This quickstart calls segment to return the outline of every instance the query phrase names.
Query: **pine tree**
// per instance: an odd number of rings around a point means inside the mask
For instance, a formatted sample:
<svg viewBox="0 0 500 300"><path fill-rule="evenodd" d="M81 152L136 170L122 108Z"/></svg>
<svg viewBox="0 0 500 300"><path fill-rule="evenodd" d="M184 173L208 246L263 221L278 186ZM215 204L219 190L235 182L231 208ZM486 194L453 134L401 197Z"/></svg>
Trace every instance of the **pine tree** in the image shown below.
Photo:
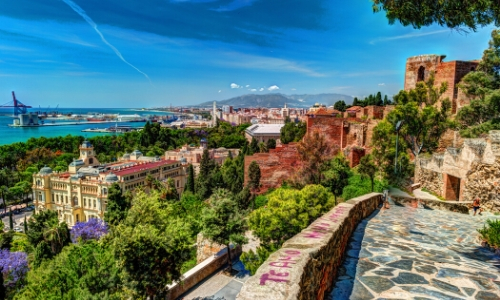
<svg viewBox="0 0 500 300"><path fill-rule="evenodd" d="M250 144L250 152L253 156L254 153L259 153L259 145L257 141L253 136Z"/></svg>
<svg viewBox="0 0 500 300"><path fill-rule="evenodd" d="M383 102L381 92L379 92L381 91L377 92L374 103L374 105L381 106L383 105Z"/></svg>
<svg viewBox="0 0 500 300"><path fill-rule="evenodd" d="M14 229L13 220L12 210L10 210L9 213L9 222L10 230L13 230Z"/></svg>
<svg viewBox="0 0 500 300"><path fill-rule="evenodd" d="M27 233L28 232L28 228L26 216L25 215L24 222L24 233Z"/></svg>
<svg viewBox="0 0 500 300"><path fill-rule="evenodd" d="M367 155L362 157L358 166L358 171L360 174L369 178L371 182L371 190L373 193L374 187L374 179L376 172L377 169L370 155Z"/></svg>
<svg viewBox="0 0 500 300"><path fill-rule="evenodd" d="M253 191L257 191L260 187L261 171L259 166L256 161L252 161L250 165L248 170L249 174L249 180L248 184L250 189Z"/></svg>
<svg viewBox="0 0 500 300"><path fill-rule="evenodd" d="M357 97L354 97L353 101L352 106L359 106L359 101Z"/></svg>
<svg viewBox="0 0 500 300"><path fill-rule="evenodd" d="M383 105L385 106L390 105L390 102L387 96L387 95L384 96Z"/></svg>
<svg viewBox="0 0 500 300"><path fill-rule="evenodd" d="M185 191L189 191L190 192L195 193L195 183L194 172L194 168L192 164L190 164L188 170L188 176L186 184Z"/></svg>

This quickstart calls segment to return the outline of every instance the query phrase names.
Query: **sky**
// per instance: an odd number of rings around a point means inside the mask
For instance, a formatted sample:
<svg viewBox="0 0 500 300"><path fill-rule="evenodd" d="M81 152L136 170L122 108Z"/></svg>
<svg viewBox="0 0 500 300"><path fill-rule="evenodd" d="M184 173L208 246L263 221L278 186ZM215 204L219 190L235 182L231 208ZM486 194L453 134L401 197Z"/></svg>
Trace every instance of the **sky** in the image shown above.
<svg viewBox="0 0 500 300"><path fill-rule="evenodd" d="M191 105L207 101L221 100L252 93L312 94L335 93L361 97L380 91L390 97L403 88L406 59L411 56L425 54L445 54L448 60L471 60L480 58L490 39L492 26L466 33L437 26L416 29L398 24L389 25L384 13L373 13L370 0L333 1L329 0L168 0L133 1L129 0L0 0L0 105L11 101L11 91L15 91L19 100L34 107L150 107Z"/></svg>

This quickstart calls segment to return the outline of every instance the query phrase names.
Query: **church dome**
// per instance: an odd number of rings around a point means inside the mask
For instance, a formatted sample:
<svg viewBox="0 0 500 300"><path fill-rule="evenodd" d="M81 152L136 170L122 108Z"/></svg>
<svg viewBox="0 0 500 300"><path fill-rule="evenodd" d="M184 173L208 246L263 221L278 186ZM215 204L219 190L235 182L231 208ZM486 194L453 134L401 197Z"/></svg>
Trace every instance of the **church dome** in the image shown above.
<svg viewBox="0 0 500 300"><path fill-rule="evenodd" d="M52 173L52 169L49 167L46 166L42 168L41 169L39 173L41 175L48 175Z"/></svg>
<svg viewBox="0 0 500 300"><path fill-rule="evenodd" d="M108 173L110 174L106 175L105 180L106 182L111 183L115 182L119 180L118 176L112 173Z"/></svg>

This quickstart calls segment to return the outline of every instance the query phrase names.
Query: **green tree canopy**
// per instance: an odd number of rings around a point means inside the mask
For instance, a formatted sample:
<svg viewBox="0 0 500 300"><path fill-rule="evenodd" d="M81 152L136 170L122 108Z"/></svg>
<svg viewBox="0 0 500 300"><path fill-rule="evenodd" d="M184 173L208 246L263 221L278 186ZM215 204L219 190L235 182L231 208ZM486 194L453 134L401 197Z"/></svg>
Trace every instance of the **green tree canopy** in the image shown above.
<svg viewBox="0 0 500 300"><path fill-rule="evenodd" d="M375 165L372 160L371 155L366 155L362 157L358 166L358 171L360 174L369 178L371 182L371 190L373 193L374 189L374 180L377 169Z"/></svg>
<svg viewBox="0 0 500 300"><path fill-rule="evenodd" d="M259 166L256 161L252 161L248 169L248 174L249 178L248 185L251 191L258 191L260 187L261 171Z"/></svg>
<svg viewBox="0 0 500 300"><path fill-rule="evenodd" d="M325 171L323 173L324 177L322 181L322 185L328 188L332 192L335 197L335 201L338 196L342 195L343 188L348 185L348 181L350 174L350 170L349 163L346 159L342 154L339 154L333 158L333 159L326 163L325 167Z"/></svg>
<svg viewBox="0 0 500 300"><path fill-rule="evenodd" d="M250 226L256 236L259 237L262 243L269 246L274 245L279 247L283 242L292 237L310 224L320 216L331 209L334 205L334 198L327 188L320 185L308 185L301 190L297 190L288 188L279 188L267 195L268 201L267 206L255 210L251 213L249 218Z"/></svg>
<svg viewBox="0 0 500 300"><path fill-rule="evenodd" d="M119 263L123 267L125 284L140 296L160 296L166 293L166 285L180 278L182 264L190 258L191 245L194 241L189 220L182 218L177 211L178 204L166 202L160 198L159 192L153 190L150 195L140 192L133 198L133 203L125 220L115 228L113 243L115 256Z"/></svg>
<svg viewBox="0 0 500 300"><path fill-rule="evenodd" d="M202 217L203 221L203 235L214 242L227 246L228 252L228 265L232 267L230 256L230 243L240 245L246 242L246 239L244 235L246 227L246 221L240 212L237 203L229 192L224 190L217 190L211 197L209 200L209 206L204 209Z"/></svg>
<svg viewBox="0 0 500 300"><path fill-rule="evenodd" d="M104 217L104 219L109 225L114 226L126 218L128 211L131 206L131 201L130 197L123 195L122 191L120 187L116 182L108 189L108 201L106 211Z"/></svg>
<svg viewBox="0 0 500 300"><path fill-rule="evenodd" d="M478 27L483 27L492 23L496 26L500 26L500 2L492 0L475 1L463 0L446 1L426 0L407 0L403 1L383 0L373 0L373 12L385 11L389 24L393 24L398 21L405 26L412 25L415 29L434 24L451 28L467 28L475 31Z"/></svg>
<svg viewBox="0 0 500 300"><path fill-rule="evenodd" d="M343 112L345 111L347 107L346 103L342 100L339 100L334 103L334 109L338 110L339 111Z"/></svg>

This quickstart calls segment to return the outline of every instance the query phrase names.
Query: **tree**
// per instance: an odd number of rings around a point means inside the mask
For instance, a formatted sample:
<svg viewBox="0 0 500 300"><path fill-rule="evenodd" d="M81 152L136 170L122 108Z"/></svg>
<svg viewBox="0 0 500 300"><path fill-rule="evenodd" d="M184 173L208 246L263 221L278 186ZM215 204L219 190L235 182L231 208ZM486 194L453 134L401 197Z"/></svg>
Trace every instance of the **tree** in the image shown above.
<svg viewBox="0 0 500 300"><path fill-rule="evenodd" d="M29 242L35 249L35 265L37 266L46 258L51 258L60 253L64 246L68 245L70 242L70 233L67 225L64 221L60 223L56 211L48 210L44 211L41 211L33 215L28 222L28 226L30 230L26 233Z"/></svg>
<svg viewBox="0 0 500 300"><path fill-rule="evenodd" d="M390 100L389 100L387 95L385 95L383 101L383 106L386 106L391 104Z"/></svg>
<svg viewBox="0 0 500 300"><path fill-rule="evenodd" d="M347 107L346 103L342 100L340 100L334 103L334 109L335 109L339 111L343 112L345 111Z"/></svg>
<svg viewBox="0 0 500 300"><path fill-rule="evenodd" d="M320 184L322 179L322 171L323 171L325 162L331 159L332 153L332 149L330 145L326 140L324 135L317 131L315 131L303 137L305 138L299 143L297 148L300 161L301 161L301 169L297 174L299 183L301 181L306 184Z"/></svg>
<svg viewBox="0 0 500 300"><path fill-rule="evenodd" d="M242 160L238 157L242 157L243 153L235 159L226 159L223 164L221 170L223 181L224 179L225 187L227 188L234 194L238 193L242 190L243 186L243 178L240 174L239 170L240 166L239 161Z"/></svg>
<svg viewBox="0 0 500 300"><path fill-rule="evenodd" d="M483 52L483 56L476 71L468 73L462 80L459 86L471 100L470 105L464 107L458 111L457 118L461 128L461 135L465 137L476 137L491 130L500 129L500 30L495 30L491 33L492 38L489 42L489 47Z"/></svg>
<svg viewBox="0 0 500 300"><path fill-rule="evenodd" d="M354 97L353 101L352 106L359 106L359 101L357 97Z"/></svg>
<svg viewBox="0 0 500 300"><path fill-rule="evenodd" d="M24 220L23 226L24 224L24 233L26 234L28 231L28 226L26 216L26 214Z"/></svg>
<svg viewBox="0 0 500 300"><path fill-rule="evenodd" d="M373 193L374 189L374 178L377 170L375 164L374 164L370 155L366 155L362 157L358 166L358 171L360 174L369 178L371 182L371 190Z"/></svg>
<svg viewBox="0 0 500 300"><path fill-rule="evenodd" d="M179 195L176 187L175 182L171 177L167 179L167 183L164 191L166 200L175 200L175 201L179 200Z"/></svg>
<svg viewBox="0 0 500 300"><path fill-rule="evenodd" d="M442 135L452 124L449 119L451 108L451 103L448 98L441 100L441 107L437 108L435 105L440 97L447 90L447 85L443 83L439 88L434 87L434 75L432 74L427 82L418 82L416 88L409 91L402 90L395 98L397 104L394 110L388 114L387 119L395 128L398 121L402 121L403 125L400 130L400 134L407 143L414 156L418 156L421 151L425 149L430 152L437 148L440 139Z"/></svg>
<svg viewBox="0 0 500 300"><path fill-rule="evenodd" d="M123 270L124 284L130 289L136 292L135 298L164 296L167 290L167 284L181 278L181 265L189 259L193 241L193 234L189 220L183 219L178 210L179 202L167 202L162 200L158 191L152 191L149 195L141 191L133 198L133 203L125 219L114 228L112 243L115 257Z"/></svg>
<svg viewBox="0 0 500 300"><path fill-rule="evenodd" d="M111 226L116 226L120 222L125 219L129 210L131 206L131 202L130 197L123 195L120 187L116 182L108 189L108 202L106 210L104 217L105 222Z"/></svg>
<svg viewBox="0 0 500 300"><path fill-rule="evenodd" d="M188 170L188 176L186 184L185 191L190 191L188 192L194 193L195 191L195 181L194 172L194 168L192 164L190 164Z"/></svg>
<svg viewBox="0 0 500 300"><path fill-rule="evenodd" d="M244 235L246 227L246 221L240 212L237 203L231 197L229 193L223 190L217 190L209 200L209 206L204 209L202 217L203 221L203 235L214 242L226 246L228 250L228 266L232 269L230 244L240 245L247 242L247 240Z"/></svg>
<svg viewBox="0 0 500 300"><path fill-rule="evenodd" d="M259 153L259 144L257 140L253 137L252 138L250 145L250 152L251 154L258 153Z"/></svg>
<svg viewBox="0 0 500 300"><path fill-rule="evenodd" d="M48 260L40 267L30 271L27 276L27 283L21 290L17 292L16 299L113 299L127 298L123 292L122 288L123 284L120 275L121 271L113 255L113 251L109 245L92 241L82 244L72 244L64 248L62 252L52 260Z"/></svg>
<svg viewBox="0 0 500 300"><path fill-rule="evenodd" d="M281 128L280 133L280 139L281 143L286 144L287 144L291 142L297 142L299 141L303 138L307 131L307 127L305 123L303 122L297 122L299 123L292 122L288 122Z"/></svg>
<svg viewBox="0 0 500 300"><path fill-rule="evenodd" d="M494 23L496 26L500 26L500 2L491 0L479 1L449 1L419 0L391 1L393 0L372 0L373 4L372 8L374 12L385 11L389 24L393 24L398 21L405 26L411 25L415 28L419 28L436 24L447 27L457 29L464 27L475 31L478 26L481 27Z"/></svg>
<svg viewBox="0 0 500 300"><path fill-rule="evenodd" d="M9 210L9 222L10 230L13 230L14 228L14 224L13 219L12 210Z"/></svg>
<svg viewBox="0 0 500 300"><path fill-rule="evenodd" d="M274 139L270 139L268 140L266 145L268 150L271 149L275 149L276 147L276 140Z"/></svg>
<svg viewBox="0 0 500 300"><path fill-rule="evenodd" d="M1 275L0 276L0 300L4 300L6 297L6 290L4 284L3 274ZM3 273L3 269L0 269L0 272Z"/></svg>
<svg viewBox="0 0 500 300"><path fill-rule="evenodd" d="M378 92L377 93L375 97L375 101L374 105L381 106L383 105L383 102L381 93L380 91Z"/></svg>
<svg viewBox="0 0 500 300"><path fill-rule="evenodd" d="M308 226L320 216L331 209L335 201L333 195L324 187L320 185L308 185L301 190L297 190L288 188L279 188L275 190L267 195L268 201L266 207L262 207L253 211L249 217L250 228L253 232L260 240L262 245L268 248L274 247L279 248L283 242L292 237Z"/></svg>
<svg viewBox="0 0 500 300"><path fill-rule="evenodd" d="M326 169L323 174L324 178L322 182L322 185L328 188L333 194L335 198L335 203L337 203L337 197L342 195L343 189L348 185L348 181L350 174L349 162L345 158L342 154L336 156L325 165Z"/></svg>
<svg viewBox="0 0 500 300"><path fill-rule="evenodd" d="M257 163L256 161L252 161L248 169L249 179L248 185L251 191L258 191L260 187L261 172L260 167Z"/></svg>
<svg viewBox="0 0 500 300"><path fill-rule="evenodd" d="M92 218L85 222L77 222L71 230L71 239L74 244L80 242L84 243L90 240L99 240L100 238L108 233L108 227L106 223L102 220L96 218Z"/></svg>

